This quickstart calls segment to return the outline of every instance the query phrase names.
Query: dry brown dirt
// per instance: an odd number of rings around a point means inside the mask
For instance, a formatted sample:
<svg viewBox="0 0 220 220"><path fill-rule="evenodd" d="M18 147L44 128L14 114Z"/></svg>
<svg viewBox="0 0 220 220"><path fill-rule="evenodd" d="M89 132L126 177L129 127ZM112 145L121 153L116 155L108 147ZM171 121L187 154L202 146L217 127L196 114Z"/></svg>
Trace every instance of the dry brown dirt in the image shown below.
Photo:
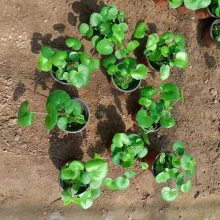
<svg viewBox="0 0 220 220"><path fill-rule="evenodd" d="M176 120L176 127L169 129L161 129L157 135L150 136L152 143L151 148L168 149L178 139L183 139L187 144L187 150L193 154L197 161L197 172L191 192L187 195L183 195L174 203L166 203L160 199L160 186L156 185L150 172L146 171L133 180L130 188L125 192L111 192L104 189L101 197L96 201L91 209L85 211L73 205L64 208L60 199L60 190L57 181L58 169L63 161L70 159L79 159L86 160L90 158L93 152L99 152L105 157L108 140L117 132L122 132L133 126L130 114L134 109L138 97L138 93L127 95L118 93L110 87L103 71L99 70L93 74L91 82L87 88L77 91L72 88L64 87L54 82L50 76L37 70L37 57L42 43L62 48L63 40L66 36L79 36L78 25L82 22L87 20L90 13L98 8L100 2L93 0L74 1L70 0L1 0L0 28L0 77L1 81L0 92L0 174L1 178L0 191L0 219L23 219L27 220L46 219L54 220L67 219L76 220L80 219L91 220L154 220L158 219L169 220L183 219L202 220L220 220L220 214L220 98L220 50L215 47L208 48L203 46L200 37L204 22L198 22L193 12L188 16L179 16L175 10L170 10L156 6L152 0L129 0L123 1L117 0L103 1L107 4L116 4L118 8L125 11L130 30L128 34L128 40L137 22L143 20L150 24L150 31L158 30L159 32L172 31L186 36L187 48L190 55L190 65L185 71L177 71L170 77L169 81L177 83L183 90L185 98L184 103L178 103L174 113ZM85 132L81 135L68 135L56 130L50 133L45 130L43 118L38 118L32 127L25 129L20 128L16 125L18 108L21 102L27 99L31 101L31 108L37 111L44 111L46 98L50 91L56 88L63 88L73 96L79 96L88 103L91 113L91 120ZM158 85L160 82L157 75L150 74L145 84ZM90 41L82 40L88 52L91 47ZM117 175L117 170L111 166L111 175Z"/></svg>

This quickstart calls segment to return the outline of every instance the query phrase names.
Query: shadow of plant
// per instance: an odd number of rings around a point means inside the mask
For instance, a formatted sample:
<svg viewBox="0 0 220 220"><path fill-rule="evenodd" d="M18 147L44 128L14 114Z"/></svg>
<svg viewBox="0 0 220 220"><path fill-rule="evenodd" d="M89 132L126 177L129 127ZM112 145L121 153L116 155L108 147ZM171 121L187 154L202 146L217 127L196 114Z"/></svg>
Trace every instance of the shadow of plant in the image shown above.
<svg viewBox="0 0 220 220"><path fill-rule="evenodd" d="M16 101L21 97L22 97L26 89L24 83L20 81L19 82L18 84L17 84L15 89L13 93L13 100Z"/></svg>
<svg viewBox="0 0 220 220"><path fill-rule="evenodd" d="M97 127L97 132L96 134L101 138L96 142L95 146L89 146L88 152L87 150L88 155L92 157L94 152L100 153L104 152L106 148L110 147L111 143L111 141L115 133L125 132L125 125L119 114L118 114L115 106L113 105L106 106L102 105L99 105L96 112L96 118L100 120L99 121Z"/></svg>
<svg viewBox="0 0 220 220"><path fill-rule="evenodd" d="M66 162L74 160L82 160L83 156L83 152L80 147L81 147L84 136L85 136L85 131L81 134L67 134L63 137L59 137L59 136L61 132L57 129L56 129L51 132L50 141L50 146L48 151L49 157L52 162L56 168L60 170L61 168Z"/></svg>

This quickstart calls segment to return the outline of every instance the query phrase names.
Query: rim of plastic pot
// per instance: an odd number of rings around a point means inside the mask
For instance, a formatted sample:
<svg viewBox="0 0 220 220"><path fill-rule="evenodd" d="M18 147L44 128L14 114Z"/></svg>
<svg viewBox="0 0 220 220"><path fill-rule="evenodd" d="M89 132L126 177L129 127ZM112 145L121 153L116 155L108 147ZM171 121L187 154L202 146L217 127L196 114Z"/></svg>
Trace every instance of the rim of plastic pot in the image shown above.
<svg viewBox="0 0 220 220"><path fill-rule="evenodd" d="M69 87L70 84L68 82L62 81L56 78L53 72L54 71L50 71L50 74L55 81L61 83L59 84L68 85Z"/></svg>
<svg viewBox="0 0 220 220"><path fill-rule="evenodd" d="M63 181L62 181L60 177L61 173L59 170L58 179L58 183L61 189L64 190L70 187L72 186L70 186ZM79 191L75 194L76 196L79 195L84 192L89 188L89 187L88 183L87 185L85 185L81 187L80 187Z"/></svg>
<svg viewBox="0 0 220 220"><path fill-rule="evenodd" d="M86 117L85 115L86 121L87 122L83 125L82 125L80 129L76 130L65 130L61 129L61 130L66 132L67 133L73 133L73 134L82 132L87 126L88 123L90 118L90 113L89 109L87 105L84 101L79 98L74 98L71 100L76 100L80 103L81 107L85 110Z"/></svg>
<svg viewBox="0 0 220 220"><path fill-rule="evenodd" d="M217 19L214 21L213 22L210 29L210 35L214 42L216 42L216 41L213 35L213 26L216 24L220 24L220 19Z"/></svg>
<svg viewBox="0 0 220 220"><path fill-rule="evenodd" d="M211 16L215 18L219 18L219 17L213 14L209 8L208 6L207 9L207 10L210 15Z"/></svg>
<svg viewBox="0 0 220 220"><path fill-rule="evenodd" d="M160 152L156 157L154 160L153 165L152 163L152 167L151 170L152 168L152 172L154 176L155 177L156 177L154 167L155 162L156 162L162 153L169 154L167 153L171 153L171 151L162 151L164 152Z"/></svg>
<svg viewBox="0 0 220 220"><path fill-rule="evenodd" d="M118 91L126 93L130 93L135 91L139 88L141 84L141 80L135 80L134 78L134 82L136 82L134 86L132 86L130 90L129 88L126 90L121 89L119 86L117 86L114 80L114 78L115 77L111 76L111 81L114 86Z"/></svg>

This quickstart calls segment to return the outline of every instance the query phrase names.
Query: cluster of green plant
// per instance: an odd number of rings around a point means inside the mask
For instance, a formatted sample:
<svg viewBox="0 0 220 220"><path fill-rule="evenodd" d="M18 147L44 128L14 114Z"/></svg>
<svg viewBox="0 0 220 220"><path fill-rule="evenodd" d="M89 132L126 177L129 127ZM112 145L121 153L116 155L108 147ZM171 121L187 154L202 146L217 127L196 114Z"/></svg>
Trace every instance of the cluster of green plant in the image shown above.
<svg viewBox="0 0 220 220"><path fill-rule="evenodd" d="M143 64L137 64L137 60L129 55L140 45L138 41L136 40L132 40L134 41L129 42L126 48L123 48L115 51L115 54L104 59L103 62L103 66L106 68L109 75L112 76L115 83L118 87L124 90L128 89L132 84L134 81L138 80L142 80L146 78L147 74L147 67Z"/></svg>
<svg viewBox="0 0 220 220"><path fill-rule="evenodd" d="M190 179L194 176L195 172L195 159L188 153L184 154L184 149L185 147L183 141L178 140L173 146L173 152L164 152L160 154L160 155L155 161L153 165L153 170L156 177L156 182L159 183L164 183L170 180L175 180L175 188L165 187L162 189L161 194L162 197L165 201L170 202L176 200L179 195L179 191L185 192L189 192L191 187L191 181Z"/></svg>
<svg viewBox="0 0 220 220"><path fill-rule="evenodd" d="M67 163L62 167L60 175L60 180L65 186L61 194L61 198L64 204L64 205L68 205L74 203L78 205L84 209L87 209L91 207L95 199L99 197L101 192L100 189L103 183L103 181L106 176L108 172L108 167L107 163L100 155L96 154L94 159L90 160L85 163L76 160Z"/></svg>
<svg viewBox="0 0 220 220"><path fill-rule="evenodd" d="M46 114L45 123L46 128L50 131L51 130L57 125L58 128L62 130L70 130L79 125L83 125L86 124L87 120L84 115L84 110L81 105L79 101L76 99L72 100L68 94L65 91L61 90L56 90L52 92L51 92L47 99L46 110L47 113L43 113L31 112L29 108L29 103L27 100L22 103L19 109L18 116L18 125L22 127L27 127L34 123L34 115L37 114Z"/></svg>
<svg viewBox="0 0 220 220"><path fill-rule="evenodd" d="M100 54L105 55L109 55L113 53L115 45L119 47L121 47L125 38L126 33L128 29L128 25L125 23L125 19L124 12L122 11L118 11L117 7L115 5L111 6L108 6L104 5L106 6L101 6L100 9L99 13L92 13L90 17L90 21L89 24L85 23L82 23L79 28L80 34L88 38L92 38L92 43L93 45Z"/></svg>
<svg viewBox="0 0 220 220"><path fill-rule="evenodd" d="M174 102L176 102L182 98L181 92L179 88L176 84L168 83L164 84L161 84L159 88L160 89L156 89L151 86L148 86L142 89L140 95L139 103L142 107L138 112L136 116L136 120L138 124L143 131L148 133L149 132L154 131L156 127L170 128L174 126L175 125L175 121L171 114L171 110L173 110L175 106L174 107Z"/></svg>
<svg viewBox="0 0 220 220"><path fill-rule="evenodd" d="M212 0L212 1L208 8L209 8L210 11L214 16L219 17L220 17L220 0Z"/></svg>
<svg viewBox="0 0 220 220"><path fill-rule="evenodd" d="M212 0L168 0L169 2L170 9L171 8L177 8L183 5L187 8L191 10L196 10L208 7L210 5L211 1Z"/></svg>
<svg viewBox="0 0 220 220"><path fill-rule="evenodd" d="M213 27L212 31L213 37L218 44L220 44L220 24L214 24Z"/></svg>
<svg viewBox="0 0 220 220"><path fill-rule="evenodd" d="M160 36L156 33L149 35L146 46L145 52L144 52L146 56L152 67L158 70L160 70L160 77L163 81L169 77L171 67L186 68L188 64L188 55L186 51L185 50L185 41L184 37L180 35L176 35L170 32L166 32Z"/></svg>
<svg viewBox="0 0 220 220"><path fill-rule="evenodd" d="M60 50L54 49L48 46L44 46L41 48L41 52L38 59L38 67L41 71L48 72L52 71L52 74L59 80L67 83L77 88L81 88L87 86L90 80L91 72L97 70L100 64L99 59L91 59L90 54L85 52L79 51L82 47L82 43L79 39L75 38L68 38L66 41L66 46L70 49L66 50Z"/></svg>
<svg viewBox="0 0 220 220"><path fill-rule="evenodd" d="M112 163L126 169L134 167L136 162L138 162L138 159L142 159L143 158L147 155L148 151L147 147L146 147L144 142L139 135L135 134L118 133L114 135L110 151L111 151L111 159ZM108 178L107 177L104 181L104 185L108 188L112 190L124 190L128 188L130 184L130 179L134 178L136 176L137 172L134 170L129 170L125 172L123 176L120 176L114 179ZM141 169L145 170L148 169L148 164L144 162L139 162L140 164Z"/></svg>

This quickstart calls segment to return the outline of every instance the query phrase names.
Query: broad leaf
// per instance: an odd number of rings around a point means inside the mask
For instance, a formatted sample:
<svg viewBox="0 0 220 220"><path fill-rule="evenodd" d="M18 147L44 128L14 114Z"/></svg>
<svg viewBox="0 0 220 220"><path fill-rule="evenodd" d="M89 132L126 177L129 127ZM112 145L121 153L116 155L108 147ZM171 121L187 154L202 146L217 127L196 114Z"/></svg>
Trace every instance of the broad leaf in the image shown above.
<svg viewBox="0 0 220 220"><path fill-rule="evenodd" d="M22 127L27 127L31 125L34 121L34 113L29 110L29 103L26 99L26 101L24 101L21 105L19 109L18 116L18 125Z"/></svg>
<svg viewBox="0 0 220 220"><path fill-rule="evenodd" d="M179 195L178 191L176 190L178 189L171 189L168 187L164 187L161 192L161 195L164 200L168 202L171 202L176 200Z"/></svg>
<svg viewBox="0 0 220 220"><path fill-rule="evenodd" d="M113 42L108 39L102 39L104 40L100 40L97 44L96 48L98 52L102 55L108 55L112 54L114 47L114 46Z"/></svg>
<svg viewBox="0 0 220 220"><path fill-rule="evenodd" d="M148 31L148 26L147 24L143 22L144 23L139 23L136 27L133 35L134 35L135 38L140 39L144 38L146 34L147 29Z"/></svg>
<svg viewBox="0 0 220 220"><path fill-rule="evenodd" d="M58 117L58 113L56 108L54 104L50 103L48 103L46 107L47 113L48 113L45 119L45 123L46 127L49 131L53 129L56 126Z"/></svg>

